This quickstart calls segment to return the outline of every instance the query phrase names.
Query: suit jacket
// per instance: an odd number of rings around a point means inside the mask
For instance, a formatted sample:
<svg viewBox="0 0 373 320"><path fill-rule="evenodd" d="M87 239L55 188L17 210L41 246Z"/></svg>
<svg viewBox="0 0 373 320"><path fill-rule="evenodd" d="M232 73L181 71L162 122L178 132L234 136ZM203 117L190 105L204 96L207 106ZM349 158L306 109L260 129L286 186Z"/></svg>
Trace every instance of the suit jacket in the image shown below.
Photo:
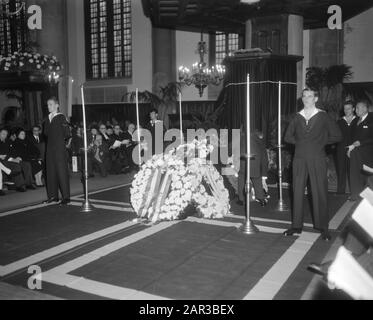
<svg viewBox="0 0 373 320"><path fill-rule="evenodd" d="M359 141L361 145L356 149L360 154L364 164L369 166L373 166L373 113L369 113L364 121L358 125L356 122L352 129L352 143Z"/></svg>
<svg viewBox="0 0 373 320"><path fill-rule="evenodd" d="M336 143L342 141L342 134L335 121L331 119L329 115L324 111L320 111L307 122L303 116L299 113L297 113L290 123L285 135L285 140L287 143L295 145L295 158L305 159L324 158L326 157L326 153L325 148L327 145Z"/></svg>
<svg viewBox="0 0 373 320"><path fill-rule="evenodd" d="M45 152L45 142L43 137L41 136L39 136L39 142L35 139L34 135L30 135L27 140L28 140L28 143L38 149L39 153L39 157L44 160Z"/></svg>
<svg viewBox="0 0 373 320"><path fill-rule="evenodd" d="M156 154L156 151L161 152L163 152L165 148L164 143L164 135L166 131L166 129L164 125L163 126L163 121L158 120L155 124L152 124L150 121L146 127L146 129L150 131L152 139L151 143L152 147L152 153L153 155ZM156 139L158 139L158 138L162 139L162 140L158 142L163 144L163 150L155 150L156 148ZM158 131L162 134L159 136L158 136L155 134L159 132Z"/></svg>
<svg viewBox="0 0 373 320"><path fill-rule="evenodd" d="M354 142L352 136L352 130L359 120L356 116L355 119L351 122L350 126L343 118L337 121L337 123L341 131L342 135L342 141L339 142L337 146L339 152L346 154L347 150L346 151L346 147L351 145Z"/></svg>
<svg viewBox="0 0 373 320"><path fill-rule="evenodd" d="M4 142L0 141L0 155L5 155L6 157L4 161L6 161L10 158L10 154L11 146L10 141L8 139Z"/></svg>
<svg viewBox="0 0 373 320"><path fill-rule="evenodd" d="M16 158L20 157L23 161L37 160L40 158L40 154L38 149L27 140L26 139L24 140L16 139L12 145L11 148L10 153L10 157L12 158Z"/></svg>
<svg viewBox="0 0 373 320"><path fill-rule="evenodd" d="M47 118L44 123L44 132L47 138L47 142L46 151L47 155L50 154L55 154L60 155L66 153L66 140L71 137L71 133L70 128L65 116L62 114L57 114L51 121Z"/></svg>

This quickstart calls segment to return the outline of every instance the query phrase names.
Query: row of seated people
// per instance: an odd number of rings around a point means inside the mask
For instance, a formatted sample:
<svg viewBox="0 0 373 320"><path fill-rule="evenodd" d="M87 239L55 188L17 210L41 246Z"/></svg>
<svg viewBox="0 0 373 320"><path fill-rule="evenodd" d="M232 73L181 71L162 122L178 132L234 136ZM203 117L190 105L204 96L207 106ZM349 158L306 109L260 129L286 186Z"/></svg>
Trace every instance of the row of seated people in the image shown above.
<svg viewBox="0 0 373 320"><path fill-rule="evenodd" d="M13 184L18 192L25 192L29 189L33 190L39 187L44 187L42 179L43 174L45 145L40 135L41 131L40 127L37 126L32 129L32 133L28 135L24 129L20 128L15 129L1 128L0 131L0 194L2 197L5 193L3 190L3 185L7 183L12 186Z"/></svg>
<svg viewBox="0 0 373 320"><path fill-rule="evenodd" d="M127 173L136 168L132 160L132 152L136 144L133 139L133 134L136 128L134 124L129 124L125 130L122 130L120 126L116 125L112 128L108 127L104 124L102 124L97 127L95 126L90 129L87 135L88 149L88 171L89 177L93 177L95 171L99 172L101 176L105 177L109 174L116 174ZM68 149L72 158L75 156L78 158L78 167L82 172L84 169L84 142L83 129L79 126L74 128L71 140L68 144Z"/></svg>

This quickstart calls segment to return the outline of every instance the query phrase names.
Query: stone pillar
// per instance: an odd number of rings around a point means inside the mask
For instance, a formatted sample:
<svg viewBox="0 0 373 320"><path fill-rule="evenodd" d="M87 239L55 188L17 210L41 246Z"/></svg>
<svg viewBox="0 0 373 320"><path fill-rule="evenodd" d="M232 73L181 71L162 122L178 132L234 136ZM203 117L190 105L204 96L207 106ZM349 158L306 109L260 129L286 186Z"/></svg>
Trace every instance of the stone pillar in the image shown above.
<svg viewBox="0 0 373 320"><path fill-rule="evenodd" d="M344 33L343 30L331 30L327 28L318 29L310 30L310 65L316 67L329 67L333 65L343 64L344 36L343 38Z"/></svg>
<svg viewBox="0 0 373 320"><path fill-rule="evenodd" d="M158 95L159 91L159 87L166 86L169 82L176 82L176 38L174 30L157 28L153 28L152 31L153 55L153 92Z"/></svg>
<svg viewBox="0 0 373 320"><path fill-rule="evenodd" d="M303 49L303 30L304 26L303 22L304 20L302 16L296 15L288 15L288 54L293 55L304 56ZM297 80L298 84L297 89L297 97L300 97L304 86L303 79L303 61L299 61L297 64Z"/></svg>
<svg viewBox="0 0 373 320"><path fill-rule="evenodd" d="M246 22L245 33L245 49L249 49L252 48L252 22L253 21L249 20Z"/></svg>

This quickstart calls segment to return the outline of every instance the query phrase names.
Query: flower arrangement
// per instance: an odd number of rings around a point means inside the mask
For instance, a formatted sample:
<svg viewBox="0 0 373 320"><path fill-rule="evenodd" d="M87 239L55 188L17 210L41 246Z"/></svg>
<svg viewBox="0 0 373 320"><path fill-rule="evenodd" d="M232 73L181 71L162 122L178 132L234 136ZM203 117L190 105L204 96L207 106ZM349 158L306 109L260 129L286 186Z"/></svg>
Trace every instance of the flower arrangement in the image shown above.
<svg viewBox="0 0 373 320"><path fill-rule="evenodd" d="M183 145L167 154L157 155L143 165L141 169L134 179L131 190L131 204L139 217L153 222L160 221L170 221L180 219L187 208L192 205L200 217L208 219L222 218L230 212L230 203L228 190L225 188L222 176L210 162L205 160L207 156L214 148L205 140L201 142L193 141L191 144ZM185 164L184 157L188 157L189 160ZM198 156L194 157L197 150Z"/></svg>
<svg viewBox="0 0 373 320"><path fill-rule="evenodd" d="M52 73L53 72L59 72L62 68L60 64L55 56L42 55L38 53L30 52L14 52L13 54L9 54L5 56L0 55L0 71L39 71Z"/></svg>

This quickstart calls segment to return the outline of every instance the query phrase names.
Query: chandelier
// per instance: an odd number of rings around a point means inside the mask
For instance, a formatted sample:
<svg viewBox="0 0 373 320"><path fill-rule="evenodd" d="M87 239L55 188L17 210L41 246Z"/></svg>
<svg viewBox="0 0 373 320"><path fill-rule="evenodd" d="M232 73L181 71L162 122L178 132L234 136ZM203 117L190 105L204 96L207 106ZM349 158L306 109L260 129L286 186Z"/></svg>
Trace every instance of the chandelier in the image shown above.
<svg viewBox="0 0 373 320"><path fill-rule="evenodd" d="M207 53L207 49L206 42L203 41L203 33L201 33L201 40L198 44L196 53L200 55L200 61L193 64L191 71L189 68L182 66L179 67L179 80L189 86L194 85L199 91L200 98L202 97L205 88L209 85L219 85L224 78L225 72L225 67L221 65L211 66L213 67L207 67L204 57Z"/></svg>

